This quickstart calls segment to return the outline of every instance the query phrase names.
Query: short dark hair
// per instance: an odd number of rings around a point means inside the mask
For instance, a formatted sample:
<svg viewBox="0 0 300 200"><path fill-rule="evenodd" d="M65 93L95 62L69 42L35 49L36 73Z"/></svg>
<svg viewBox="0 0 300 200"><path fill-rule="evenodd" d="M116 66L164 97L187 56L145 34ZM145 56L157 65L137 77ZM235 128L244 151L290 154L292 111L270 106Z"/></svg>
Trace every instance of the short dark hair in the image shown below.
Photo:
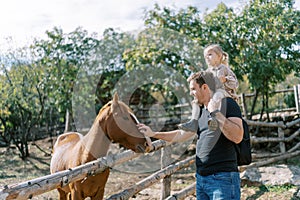
<svg viewBox="0 0 300 200"><path fill-rule="evenodd" d="M216 79L213 74L213 73L206 71L200 71L191 75L187 80L189 82L193 80L195 80L197 84L201 87L203 84L207 84L211 91L212 90L214 93L216 90Z"/></svg>

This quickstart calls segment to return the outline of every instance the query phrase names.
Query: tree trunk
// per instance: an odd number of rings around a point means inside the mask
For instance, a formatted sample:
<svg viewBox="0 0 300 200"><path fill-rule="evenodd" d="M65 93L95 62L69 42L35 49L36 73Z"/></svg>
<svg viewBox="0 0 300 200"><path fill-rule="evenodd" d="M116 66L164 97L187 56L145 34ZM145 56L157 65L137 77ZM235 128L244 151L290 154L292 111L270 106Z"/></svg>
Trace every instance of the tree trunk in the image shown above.
<svg viewBox="0 0 300 200"><path fill-rule="evenodd" d="M265 97L266 96L262 95L262 109L261 109L259 121L262 121L262 119L265 107Z"/></svg>
<svg viewBox="0 0 300 200"><path fill-rule="evenodd" d="M66 110L65 123L65 130L64 131L65 133L70 131L71 130L70 125L70 116L69 109Z"/></svg>
<svg viewBox="0 0 300 200"><path fill-rule="evenodd" d="M269 95L267 91L265 94L266 98L265 105L267 117L268 122L272 121L270 120L269 111L268 100L269 102Z"/></svg>
<svg viewBox="0 0 300 200"><path fill-rule="evenodd" d="M256 90L255 93L255 95L251 109L251 112L249 118L251 120L254 113L254 111L256 104L259 92L259 90Z"/></svg>

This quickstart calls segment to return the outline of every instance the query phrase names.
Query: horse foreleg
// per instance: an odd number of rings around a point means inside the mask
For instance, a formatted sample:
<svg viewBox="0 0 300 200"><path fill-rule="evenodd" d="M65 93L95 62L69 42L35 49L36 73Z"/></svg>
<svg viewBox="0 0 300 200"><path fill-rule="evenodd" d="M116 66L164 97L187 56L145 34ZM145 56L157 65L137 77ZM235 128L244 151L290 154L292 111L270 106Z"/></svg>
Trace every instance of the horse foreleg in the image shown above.
<svg viewBox="0 0 300 200"><path fill-rule="evenodd" d="M103 189L99 189L96 195L92 197L91 196L91 200L102 200L104 195L104 187Z"/></svg>
<svg viewBox="0 0 300 200"><path fill-rule="evenodd" d="M69 184L70 190L71 191L70 194L71 200L84 200L85 198L83 196L83 191L82 191L80 186L80 182L78 183L79 182L74 182Z"/></svg>
<svg viewBox="0 0 300 200"><path fill-rule="evenodd" d="M98 183L99 185L96 195L91 198L91 200L102 200L104 196L105 186L109 176L110 171L108 167L107 169L105 169L101 174L97 175L100 176L100 177L98 177L101 181L102 182ZM101 179L99 178L101 177L101 178Z"/></svg>
<svg viewBox="0 0 300 200"><path fill-rule="evenodd" d="M59 188L57 189L59 193L59 199L62 200L68 200L67 195L69 194L67 193L61 189Z"/></svg>

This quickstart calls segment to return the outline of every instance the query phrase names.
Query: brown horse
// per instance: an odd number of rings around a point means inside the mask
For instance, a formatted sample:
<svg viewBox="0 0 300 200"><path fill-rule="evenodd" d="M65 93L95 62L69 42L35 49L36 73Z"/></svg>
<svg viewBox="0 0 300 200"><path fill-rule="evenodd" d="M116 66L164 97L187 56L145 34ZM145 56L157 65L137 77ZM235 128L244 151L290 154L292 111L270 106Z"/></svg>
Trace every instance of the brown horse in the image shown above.
<svg viewBox="0 0 300 200"><path fill-rule="evenodd" d="M112 101L103 106L88 133L84 136L75 132L65 133L59 136L54 146L53 151L50 168L51 173L72 168L94 160L100 157L106 156L110 143L115 142L120 144L127 148L140 153L150 151L151 140L140 133L136 126L138 122L132 111L127 105L120 101L118 101L118 95L115 94ZM98 200L103 199L105 185L109 175L109 169L107 169L103 172L93 176L89 176L81 180L71 183L67 186L58 189L60 200L72 199L73 200L81 200L89 197L93 200Z"/></svg>

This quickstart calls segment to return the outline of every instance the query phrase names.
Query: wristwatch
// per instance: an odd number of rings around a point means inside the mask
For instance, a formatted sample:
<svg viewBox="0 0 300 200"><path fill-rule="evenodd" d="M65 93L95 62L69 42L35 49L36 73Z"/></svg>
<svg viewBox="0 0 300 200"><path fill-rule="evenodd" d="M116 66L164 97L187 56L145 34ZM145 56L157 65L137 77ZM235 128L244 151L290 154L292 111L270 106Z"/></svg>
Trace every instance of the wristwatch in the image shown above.
<svg viewBox="0 0 300 200"><path fill-rule="evenodd" d="M220 112L221 112L221 111L217 109L217 110L214 111L210 113L210 116L214 118L215 118L216 114Z"/></svg>
<svg viewBox="0 0 300 200"><path fill-rule="evenodd" d="M209 130L214 131L216 131L219 127L219 125L217 119L214 117L216 117L216 113L221 112L218 110L216 110L210 113L210 115L211 116L208 120L208 126Z"/></svg>

